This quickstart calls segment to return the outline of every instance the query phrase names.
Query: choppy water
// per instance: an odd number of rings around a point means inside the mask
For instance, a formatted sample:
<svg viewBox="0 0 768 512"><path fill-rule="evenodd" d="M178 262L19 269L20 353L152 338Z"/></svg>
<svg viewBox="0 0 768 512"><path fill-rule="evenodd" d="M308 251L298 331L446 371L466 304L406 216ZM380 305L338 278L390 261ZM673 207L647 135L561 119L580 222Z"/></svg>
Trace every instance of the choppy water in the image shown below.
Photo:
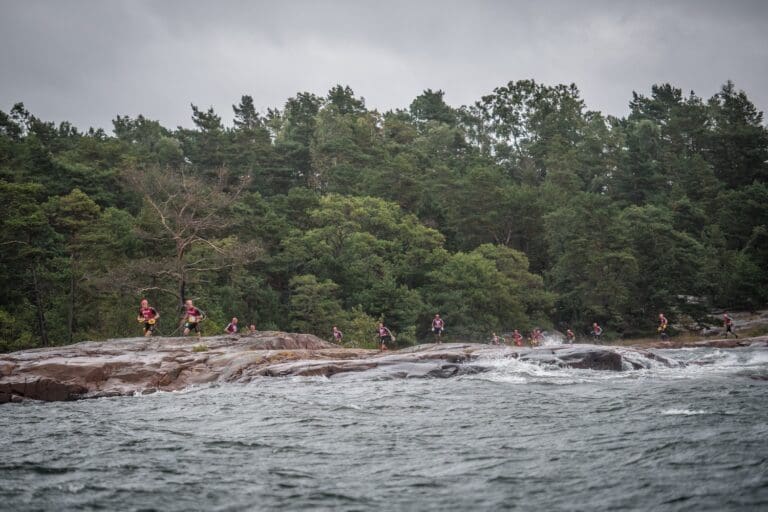
<svg viewBox="0 0 768 512"><path fill-rule="evenodd" d="M707 362L702 366L617 373L550 369L507 360L496 362L493 372L447 380L371 380L360 374L338 379L303 378L259 380L248 385L231 385L173 393L51 404L29 403L0 406L0 508L4 510L368 510L765 510L768 506L768 380L768 352L764 349L715 350L698 349L665 353L675 358Z"/></svg>

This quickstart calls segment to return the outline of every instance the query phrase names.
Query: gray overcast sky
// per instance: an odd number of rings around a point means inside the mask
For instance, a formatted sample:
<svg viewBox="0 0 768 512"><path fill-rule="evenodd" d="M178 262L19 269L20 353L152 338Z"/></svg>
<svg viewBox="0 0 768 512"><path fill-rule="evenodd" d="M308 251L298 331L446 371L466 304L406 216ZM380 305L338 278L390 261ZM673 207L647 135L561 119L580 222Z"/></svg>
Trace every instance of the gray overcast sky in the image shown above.
<svg viewBox="0 0 768 512"><path fill-rule="evenodd" d="M252 95L258 108L282 107L287 98L302 90L324 95L335 83L350 85L371 109L405 108L424 88L443 89L451 105L469 104L511 80L530 78L548 84L576 82L589 108L620 116L625 115L632 90L648 94L651 84L667 82L708 99L729 78L762 110L768 109L768 1L668 1L664 2L596 1L289 1L244 1L0 0L0 109L7 111L18 100L43 120L72 122L81 129L96 125L111 131L114 116L143 114L170 127L190 125L190 102L204 108L213 106L228 124L232 116L231 106L244 94Z"/></svg>

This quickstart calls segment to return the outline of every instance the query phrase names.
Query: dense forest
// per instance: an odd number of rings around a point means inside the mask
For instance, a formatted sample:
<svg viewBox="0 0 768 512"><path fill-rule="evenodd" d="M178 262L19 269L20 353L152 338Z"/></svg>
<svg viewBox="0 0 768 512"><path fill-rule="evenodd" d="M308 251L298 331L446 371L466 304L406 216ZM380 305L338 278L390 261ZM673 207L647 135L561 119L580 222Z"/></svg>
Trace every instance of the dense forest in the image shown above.
<svg viewBox="0 0 768 512"><path fill-rule="evenodd" d="M426 340L433 314L445 317L447 338L485 340L492 330L555 328L583 333L597 320L612 337L652 334L660 310L678 327L705 323L712 308L757 309L768 302L768 134L760 111L730 81L708 100L666 84L653 86L650 96L632 93L626 119L588 110L575 85L548 86L527 79L498 87L472 105L454 108L445 103L443 91L424 90L405 110L373 111L348 87L336 86L324 96L300 92L279 108L258 112L251 96L242 96L227 124L215 110L190 107L194 129L165 127L147 117L116 116L112 133L40 120L20 103L0 115L0 287L0 351L141 334L135 315L143 296L160 311L159 333L177 335L183 298L190 297L207 313L204 334L219 333L232 315L259 328L311 332L328 339L332 325L339 325L348 343L371 343L375 324L381 319L397 334L399 344Z"/></svg>

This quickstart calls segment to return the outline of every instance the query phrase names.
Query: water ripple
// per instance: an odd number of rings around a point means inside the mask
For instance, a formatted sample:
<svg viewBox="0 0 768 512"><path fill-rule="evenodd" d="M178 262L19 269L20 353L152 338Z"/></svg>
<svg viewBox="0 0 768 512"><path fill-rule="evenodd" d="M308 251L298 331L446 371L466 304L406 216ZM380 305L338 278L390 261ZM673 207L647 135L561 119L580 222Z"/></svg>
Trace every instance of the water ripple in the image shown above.
<svg viewBox="0 0 768 512"><path fill-rule="evenodd" d="M259 509L320 510L618 510L696 510L759 509L768 502L768 414L766 406L768 383L748 376L768 372L768 360L762 352L695 349L676 353L675 357L709 363L682 368L619 373L552 369L506 360L487 373L446 380L383 380L300 378L257 379L248 384L201 387L194 391L54 404L23 403L0 407L0 510L248 510Z"/></svg>

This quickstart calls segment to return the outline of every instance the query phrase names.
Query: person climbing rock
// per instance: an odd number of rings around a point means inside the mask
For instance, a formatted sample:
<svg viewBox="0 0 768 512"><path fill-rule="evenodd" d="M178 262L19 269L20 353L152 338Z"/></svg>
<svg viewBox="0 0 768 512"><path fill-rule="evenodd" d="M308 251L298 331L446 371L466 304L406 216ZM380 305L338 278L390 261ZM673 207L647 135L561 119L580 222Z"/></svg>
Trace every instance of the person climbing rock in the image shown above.
<svg viewBox="0 0 768 512"><path fill-rule="evenodd" d="M141 300L137 319L139 322L144 324L144 336L149 337L153 335L160 315L158 313L154 308L149 306L147 298Z"/></svg>

